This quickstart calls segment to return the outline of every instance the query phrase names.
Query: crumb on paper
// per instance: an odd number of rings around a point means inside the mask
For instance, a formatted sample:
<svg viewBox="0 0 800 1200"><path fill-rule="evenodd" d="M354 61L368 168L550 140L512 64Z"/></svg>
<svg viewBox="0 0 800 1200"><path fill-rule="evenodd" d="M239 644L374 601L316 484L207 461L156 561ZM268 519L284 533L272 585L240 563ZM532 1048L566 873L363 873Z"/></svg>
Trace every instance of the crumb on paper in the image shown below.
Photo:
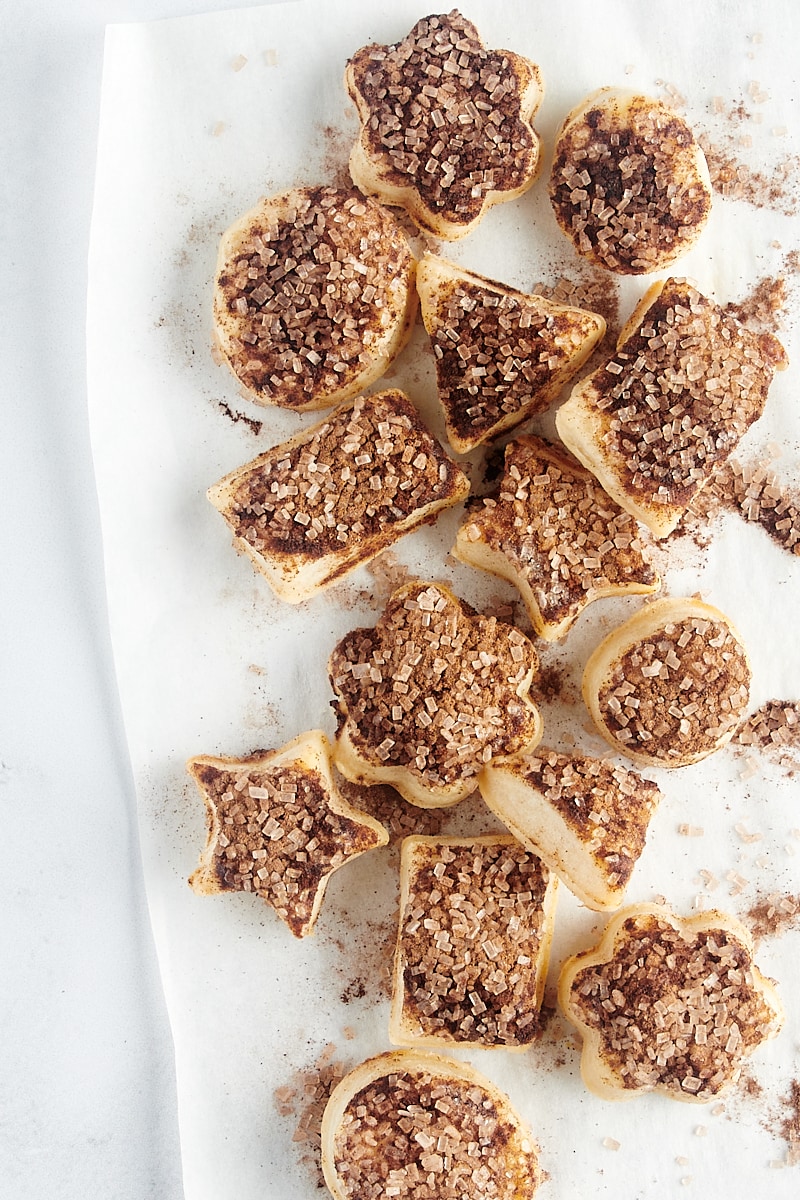
<svg viewBox="0 0 800 1200"><path fill-rule="evenodd" d="M227 130L228 126L226 122L222 121L217 121L212 129L212 134L214 137L218 137Z"/></svg>
<svg viewBox="0 0 800 1200"><path fill-rule="evenodd" d="M617 1139L607 1136L602 1139L602 1145L607 1149L614 1151L618 1151L622 1145Z"/></svg>
<svg viewBox="0 0 800 1200"><path fill-rule="evenodd" d="M267 67L278 67L278 54L276 49L273 48L264 49L263 56L264 62Z"/></svg>
<svg viewBox="0 0 800 1200"><path fill-rule="evenodd" d="M691 825L686 823L681 823L678 827L678 832L680 836L689 837L703 837L705 832L704 827Z"/></svg>
<svg viewBox="0 0 800 1200"><path fill-rule="evenodd" d="M248 60L246 56L240 54L231 60L231 68L236 72L241 71L247 64Z"/></svg>

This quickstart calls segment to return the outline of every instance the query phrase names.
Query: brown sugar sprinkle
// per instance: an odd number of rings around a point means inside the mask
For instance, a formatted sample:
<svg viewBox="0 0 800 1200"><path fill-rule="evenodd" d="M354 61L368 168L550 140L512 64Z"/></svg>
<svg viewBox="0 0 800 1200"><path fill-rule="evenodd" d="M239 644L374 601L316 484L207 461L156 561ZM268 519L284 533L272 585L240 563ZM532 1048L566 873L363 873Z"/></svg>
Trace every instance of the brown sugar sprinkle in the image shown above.
<svg viewBox="0 0 800 1200"><path fill-rule="evenodd" d="M598 696L604 720L616 739L632 750L669 759L711 750L740 723L749 698L750 670L744 649L724 622L694 617L666 624L657 635L640 642L625 652L615 663Z"/></svg>
<svg viewBox="0 0 800 1200"><path fill-rule="evenodd" d="M745 748L751 747L763 751L774 751L779 757L786 753L800 751L800 702L770 700L747 718L736 731L732 739L733 746Z"/></svg>
<svg viewBox="0 0 800 1200"><path fill-rule="evenodd" d="M577 613L606 589L637 583L645 587L655 586L657 574L648 560L646 541L636 521L613 501L590 473L537 437L523 437L506 445L505 470L499 492L481 500L482 510L470 508L464 533L470 542L480 541L505 556L513 568L528 584L544 623L555 624Z"/></svg>
<svg viewBox="0 0 800 1200"><path fill-rule="evenodd" d="M556 277L555 282L537 281L532 288L532 292L554 302L596 313L602 316L606 322L606 334L600 345L612 344L616 342L620 321L619 309L620 303L618 282L604 270L587 263L578 282L563 276Z"/></svg>
<svg viewBox="0 0 800 1200"><path fill-rule="evenodd" d="M744 433L762 412L774 371L785 365L785 352L773 336L752 332L684 280L670 278L636 330L594 378L599 395L597 406L609 415L605 443L623 465L628 490L645 498L665 503L687 505L715 467L730 455Z"/></svg>
<svg viewBox="0 0 800 1200"><path fill-rule="evenodd" d="M542 906L549 878L547 869L536 856L506 838L494 843L468 842L412 845L409 896L400 917L398 951L403 967L403 1021L410 1021L421 1036L491 1046L522 1047L538 1037L537 964L541 949L544 921Z"/></svg>
<svg viewBox="0 0 800 1200"><path fill-rule="evenodd" d="M276 1089L274 1096L277 1111L284 1116L296 1116L297 1120L292 1139L299 1152L302 1163L307 1168L314 1185L321 1190L325 1187L321 1166L321 1127L323 1114L331 1094L339 1082L347 1073L347 1068L337 1061L320 1061L315 1068L299 1072L293 1083Z"/></svg>
<svg viewBox="0 0 800 1200"><path fill-rule="evenodd" d="M321 187L298 191L296 207L271 226L254 224L249 238L232 261L224 265L216 281L227 311L237 324L231 347L237 356L237 374L249 388L288 407L306 405L318 393L339 390L346 378L359 373L372 361L375 345L384 335L400 287L411 278L413 260L408 244L386 211L354 189Z"/></svg>
<svg viewBox="0 0 800 1200"><path fill-rule="evenodd" d="M330 418L313 428L305 440L261 454L240 478L225 515L235 534L248 542L255 550L273 554L301 554L312 559L335 553L406 520L420 508L453 497L461 487L464 475L424 426L413 404L398 390L360 399L335 411Z"/></svg>
<svg viewBox="0 0 800 1200"><path fill-rule="evenodd" d="M758 899L745 914L745 919L755 939L759 941L767 937L780 935L788 930L800 928L800 895L771 893Z"/></svg>
<svg viewBox="0 0 800 1200"><path fill-rule="evenodd" d="M405 1071L378 1078L355 1095L347 1107L334 1145L335 1163L344 1195L355 1200L383 1200L388 1197L418 1200L462 1200L466 1196L479 1196L484 1200L514 1200L521 1195L519 1173L524 1168L532 1194L538 1170L534 1150L524 1152L515 1172L510 1169L507 1153L518 1132L483 1089L465 1081L421 1071Z"/></svg>
<svg viewBox="0 0 800 1200"><path fill-rule="evenodd" d="M577 833L607 875L610 885L619 888L625 887L644 848L648 825L662 797L658 785L637 772L606 761L577 755L572 757L549 750L519 759L521 774L562 816Z"/></svg>
<svg viewBox="0 0 800 1200"><path fill-rule="evenodd" d="M794 1078L790 1083L787 1093L782 1099L782 1117L777 1126L777 1131L786 1143L787 1150L785 1158L780 1165L788 1167L800 1165L800 1080Z"/></svg>
<svg viewBox="0 0 800 1200"><path fill-rule="evenodd" d="M726 508L734 511L748 523L758 525L765 530L776 544L793 555L800 555L800 490L787 487L769 461L742 462L731 460L716 471L693 507L694 515L712 516L716 508Z"/></svg>
<svg viewBox="0 0 800 1200"><path fill-rule="evenodd" d="M587 1024L601 1032L601 1055L625 1088L659 1087L705 1099L713 1097L740 1073L744 1056L764 1039L775 1026L777 1014L768 1006L754 982L752 960L747 947L725 928L712 928L686 934L655 914L642 914L625 920L610 960L577 973L571 997Z"/></svg>
<svg viewBox="0 0 800 1200"><path fill-rule="evenodd" d="M677 256L707 218L711 197L698 174L695 159L697 151L694 135L684 120L658 101L640 95L631 99L623 119L601 104L589 110L573 127L560 134L550 178L550 196L558 222L575 243L577 249L617 273L645 273L659 268L665 255Z"/></svg>
<svg viewBox="0 0 800 1200"><path fill-rule="evenodd" d="M504 52L484 49L475 27L455 10L446 15L429 16L419 21L401 42L388 46L372 45L364 48L350 60L358 90L372 113L365 130L373 156L386 164L381 173L393 184L416 189L429 211L459 224L466 224L479 215L490 193L518 189L530 178L538 157L537 141L529 125L520 119L520 83L510 60Z"/></svg>
<svg viewBox="0 0 800 1200"><path fill-rule="evenodd" d="M197 764L193 772L214 807L220 828L214 844L214 870L221 890L253 892L269 903L297 937L303 936L312 917L315 897L324 877L354 855L378 844L374 830L330 809L329 794L322 776L315 769L281 766L271 769L254 769L243 763L231 771L206 763Z"/></svg>
<svg viewBox="0 0 800 1200"><path fill-rule="evenodd" d="M704 151L714 192L725 199L742 201L760 209L766 209L790 216L798 213L798 185L800 181L800 156L786 155L768 171L752 167L742 161L738 151L743 144L741 139L725 137L720 141L713 141L708 134L700 133L697 140Z"/></svg>
<svg viewBox="0 0 800 1200"><path fill-rule="evenodd" d="M453 430L464 440L481 438L499 422L514 413L525 419L547 409L555 398L548 386L555 374L564 370L595 327L595 320L578 312L547 311L537 298L511 291L501 292L462 280L453 282L439 301L436 327L432 335L439 395Z"/></svg>
<svg viewBox="0 0 800 1200"><path fill-rule="evenodd" d="M350 735L360 754L376 764L402 766L428 785L439 786L474 777L495 755L513 753L531 740L537 725L537 715L517 692L539 663L532 643L518 630L491 617L481 616L434 584L416 583L394 594L374 629L355 629L338 643L330 659L331 682L339 698L335 703L340 726L348 720Z"/></svg>

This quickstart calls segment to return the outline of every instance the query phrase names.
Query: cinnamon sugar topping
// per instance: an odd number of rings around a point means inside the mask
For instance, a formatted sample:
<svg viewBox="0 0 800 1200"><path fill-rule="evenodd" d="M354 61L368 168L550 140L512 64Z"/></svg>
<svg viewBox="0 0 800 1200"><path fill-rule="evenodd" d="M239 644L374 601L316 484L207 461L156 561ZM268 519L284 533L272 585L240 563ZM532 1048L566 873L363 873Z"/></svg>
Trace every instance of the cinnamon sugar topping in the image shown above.
<svg viewBox="0 0 800 1200"><path fill-rule="evenodd" d="M547 636L544 626L558 627L575 619L585 606L600 596L616 590L653 591L659 579L647 556L647 547L637 522L613 501L590 473L569 457L536 437L523 437L506 445L505 471L498 495L483 500L483 511L470 510L460 536L467 544L464 555L469 555L470 544L483 544L506 559L510 570L524 582L538 611L530 613L537 630Z"/></svg>
<svg viewBox="0 0 800 1200"><path fill-rule="evenodd" d="M538 157L538 139L521 115L522 85L535 76L533 65L507 52L484 49L475 26L455 10L447 15L429 16L419 21L402 41L391 46L367 45L349 60L354 83L362 102L366 121L361 138L388 184L415 189L431 214L463 226L479 216L489 194L519 189L533 177Z"/></svg>
<svg viewBox="0 0 800 1200"><path fill-rule="evenodd" d="M650 272L673 260L688 247L707 218L711 203L711 191L698 172L697 159L703 157L686 122L661 102L644 96L604 99L601 93L596 104L567 125L557 141L549 192L557 220L579 251L613 272L638 274Z"/></svg>
<svg viewBox="0 0 800 1200"><path fill-rule="evenodd" d="M312 407L319 397L338 391L370 366L390 330L403 320L408 289L413 286L414 260L406 240L387 212L357 191L320 187L288 192L283 207L266 205L264 220L253 217L248 230L231 245L229 259L221 264L217 282L217 300L226 332L226 353L239 379L264 401L294 408Z"/></svg>
<svg viewBox="0 0 800 1200"><path fill-rule="evenodd" d="M407 1200L460 1200L464 1197L479 1196L484 1200L514 1200L521 1195L518 1171L510 1171L506 1152L519 1133L485 1090L468 1081L418 1070L404 1070L374 1080L354 1096L346 1108L336 1139L334 1157L344 1195L353 1200ZM538 1170L534 1151L528 1148L518 1166L528 1176L525 1194L533 1195Z"/></svg>
<svg viewBox="0 0 800 1200"><path fill-rule="evenodd" d="M615 941L612 958L579 971L572 982L571 1001L588 1027L600 1033L602 1058L624 1089L659 1087L708 1100L740 1074L743 1057L774 1031L780 1019L756 984L750 949L725 927L683 932L665 919L649 914L632 916L623 923Z"/></svg>
<svg viewBox="0 0 800 1200"><path fill-rule="evenodd" d="M452 462L423 424L413 404L400 391L387 391L342 407L300 439L266 452L240 473L223 513L237 536L245 540L253 550L266 554L298 554L311 559L349 550L385 532L390 540L398 526L408 526L409 519L426 506L453 503L469 489L463 471Z"/></svg>
<svg viewBox="0 0 800 1200"><path fill-rule="evenodd" d="M603 719L616 740L628 749L661 759L666 763L709 752L739 724L749 701L750 670L744 649L727 624L705 618L693 617L670 623L625 651L616 661L599 692L598 702Z"/></svg>
<svg viewBox="0 0 800 1200"><path fill-rule="evenodd" d="M360 754L373 763L402 766L427 785L440 786L473 777L494 755L511 753L524 747L538 731L538 712L523 696L539 661L531 643L520 631L491 617L479 616L440 586L416 582L395 592L374 629L356 629L339 642L330 659L330 675L336 693L340 727L344 722Z"/></svg>
<svg viewBox="0 0 800 1200"><path fill-rule="evenodd" d="M784 350L772 335L753 333L684 280L668 279L640 325L593 378L597 391L597 407L606 414L605 451L613 456L631 494L660 503L686 506L716 465L729 456L746 430L761 415L774 371L787 365Z"/></svg>
<svg viewBox="0 0 800 1200"><path fill-rule="evenodd" d="M512 1047L530 1044L539 1033L540 959L544 943L549 943L549 919L543 908L550 877L542 862L509 837L470 839L408 839L403 847L404 865L410 875L400 917L397 951L402 991L402 1038L440 1039L446 1042Z"/></svg>

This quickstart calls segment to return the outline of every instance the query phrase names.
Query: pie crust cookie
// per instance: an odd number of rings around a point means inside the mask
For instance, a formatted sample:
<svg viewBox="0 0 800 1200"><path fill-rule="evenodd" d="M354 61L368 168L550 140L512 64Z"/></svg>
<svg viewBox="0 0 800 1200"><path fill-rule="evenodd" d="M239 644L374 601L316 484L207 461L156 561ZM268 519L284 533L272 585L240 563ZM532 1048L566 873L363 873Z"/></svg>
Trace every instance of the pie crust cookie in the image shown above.
<svg viewBox="0 0 800 1200"><path fill-rule="evenodd" d="M220 244L213 297L214 335L220 354L239 381L246 396L257 403L304 411L329 407L353 397L385 373L410 336L416 314L415 259L401 229L386 209L354 190L324 186L294 189L261 200L227 230Z"/></svg>
<svg viewBox="0 0 800 1200"><path fill-rule="evenodd" d="M661 538L673 531L694 497L736 447L743 434L762 413L774 372L789 365L784 349L772 334L753 332L684 279L670 278L654 283L621 331L616 352L606 363L576 385L556 415L556 427L564 444L595 476L617 502Z"/></svg>
<svg viewBox="0 0 800 1200"><path fill-rule="evenodd" d="M604 87L593 93L568 114L557 135L549 186L551 203L557 222L579 253L596 265L621 274L640 274L663 270L690 249L703 230L711 210L712 188L706 158L685 121L660 100L620 88Z"/></svg>
<svg viewBox="0 0 800 1200"><path fill-rule="evenodd" d="M751 670L748 655L740 635L728 617L718 609L694 598L664 598L646 605L605 638L591 655L584 670L582 693L597 729L615 750L644 765L678 768L696 762L726 745L744 717L749 700Z"/></svg>
<svg viewBox="0 0 800 1200"><path fill-rule="evenodd" d="M754 963L752 939L747 929L731 916L712 910L682 920L662 905L642 904L623 909L611 919L597 947L566 960L558 984L559 1003L566 1017L578 1028L583 1040L581 1071L586 1087L606 1100L624 1100L647 1091L659 1091L676 1100L706 1102L715 1098L738 1079L746 1057L781 1030L784 1010L773 982L763 976Z"/></svg>
<svg viewBox="0 0 800 1200"><path fill-rule="evenodd" d="M619 909L635 866L645 846L649 824L662 796L656 783L621 765L585 756L567 755L541 748L534 754L496 761L485 768L479 777L479 789L487 805L524 847L538 856L588 908L597 911Z"/></svg>
<svg viewBox="0 0 800 1200"><path fill-rule="evenodd" d="M494 834L475 837L405 837L401 847L399 925L395 956L390 1035L394 1045L410 1046L526 1049L540 1033L540 1014L552 938L558 880L538 857L510 836Z"/></svg>
<svg viewBox="0 0 800 1200"><path fill-rule="evenodd" d="M490 206L519 196L534 182L540 166L540 141L530 124L544 94L538 66L510 50L486 50L475 26L454 9L448 15L431 15L417 22L407 36L394 45L369 44L356 52L346 65L345 86L357 109L361 131L349 157L352 180L365 194L378 196L385 204L402 207L419 227L442 239L458 239L475 229Z"/></svg>
<svg viewBox="0 0 800 1200"><path fill-rule="evenodd" d="M207 843L189 883L196 894L207 895L223 892L253 892L269 903L298 939L312 932L330 875L350 860L389 841L387 832L378 821L348 804L335 787L330 764L330 746L324 733L310 730L281 748L242 759L208 756L192 757L186 766L206 801Z"/></svg>
<svg viewBox="0 0 800 1200"><path fill-rule="evenodd" d="M235 547L249 557L281 599L297 604L381 552L410 530L434 520L444 510L466 498L470 481L425 427L415 407L404 393L393 389L342 405L324 420L227 475L208 491L208 498L231 527Z"/></svg>
<svg viewBox="0 0 800 1200"><path fill-rule="evenodd" d="M494 757L532 749L541 738L542 720L528 693L539 661L531 641L515 627L477 613L442 584L416 580L394 591L375 627L354 629L337 644L328 662L338 726L334 750L334 765L353 783L390 783L410 802L424 808L446 807L457 803L475 790L477 773Z"/></svg>
<svg viewBox="0 0 800 1200"><path fill-rule="evenodd" d="M427 253L418 263L417 282L422 319L430 338L435 358L438 394L444 413L448 440L455 451L464 454L550 407L605 334L606 324L602 316L510 288Z"/></svg>
<svg viewBox="0 0 800 1200"><path fill-rule="evenodd" d="M648 559L646 540L633 517L614 502L591 474L563 450L533 436L521 436L506 445L504 472L498 493L472 503L457 533L453 554L459 560L507 580L519 590L536 634L550 643L564 637L586 606L599 598L623 594L651 594L660 587L659 575Z"/></svg>
<svg viewBox="0 0 800 1200"><path fill-rule="evenodd" d="M384 1053L362 1063L340 1081L332 1093L324 1111L321 1129L322 1168L325 1182L335 1200L435 1200L446 1195L466 1200L531 1200L542 1180L537 1149L529 1130L506 1094L469 1064L425 1050L402 1049Z"/></svg>

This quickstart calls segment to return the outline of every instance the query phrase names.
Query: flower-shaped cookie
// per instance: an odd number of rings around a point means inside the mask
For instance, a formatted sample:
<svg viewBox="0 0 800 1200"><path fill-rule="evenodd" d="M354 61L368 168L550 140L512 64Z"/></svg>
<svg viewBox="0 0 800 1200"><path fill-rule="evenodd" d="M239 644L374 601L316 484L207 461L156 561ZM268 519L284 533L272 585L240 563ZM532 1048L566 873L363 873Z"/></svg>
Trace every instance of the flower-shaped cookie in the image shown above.
<svg viewBox="0 0 800 1200"><path fill-rule="evenodd" d="M645 542L635 520L611 499L592 475L568 455L540 439L528 435L506 444L504 475L497 495L484 499L482 509L473 508L458 531L454 554L462 561L510 580L519 590L537 634L549 642L563 638L585 607L599 598L620 594L650 594L659 587L659 576L646 557Z"/></svg>
<svg viewBox="0 0 800 1200"><path fill-rule="evenodd" d="M509 50L485 50L476 27L455 10L447 15L433 15L420 20L403 40L393 45L371 44L360 49L348 62L344 83L357 108L362 128L349 160L352 180L365 193L379 196L385 203L403 208L420 227L442 238L457 239L475 228L490 205L517 197L534 182L540 163L540 142L529 123L541 102L543 91L538 66Z"/></svg>
<svg viewBox="0 0 800 1200"><path fill-rule="evenodd" d="M749 932L736 920L715 910L682 920L663 906L643 904L624 909L610 921L597 947L566 960L559 981L559 1001L566 1016L578 1027L584 1041L580 1068L587 1088L604 1098L617 1100L655 1089L679 1100L706 1102L739 1078L744 1058L781 1029L784 1010L773 984L760 973L753 960L753 945Z"/></svg>
<svg viewBox="0 0 800 1200"><path fill-rule="evenodd" d="M339 724L334 751L335 766L348 778L359 783L391 783L407 800L422 807L443 807L457 803L474 790L477 774L493 757L533 749L541 737L541 717L527 694L539 661L532 643L517 628L476 613L442 585L416 581L396 590L375 627L356 629L339 641L328 664Z"/></svg>
<svg viewBox="0 0 800 1200"><path fill-rule="evenodd" d="M207 842L198 867L188 882L199 895L233 891L255 892L271 905L298 938L312 932L330 875L347 861L388 842L388 834L377 820L350 806L339 793L331 774L329 742L323 733L311 730L277 750L241 759L201 756L191 759L186 766L202 793L207 809Z"/></svg>

